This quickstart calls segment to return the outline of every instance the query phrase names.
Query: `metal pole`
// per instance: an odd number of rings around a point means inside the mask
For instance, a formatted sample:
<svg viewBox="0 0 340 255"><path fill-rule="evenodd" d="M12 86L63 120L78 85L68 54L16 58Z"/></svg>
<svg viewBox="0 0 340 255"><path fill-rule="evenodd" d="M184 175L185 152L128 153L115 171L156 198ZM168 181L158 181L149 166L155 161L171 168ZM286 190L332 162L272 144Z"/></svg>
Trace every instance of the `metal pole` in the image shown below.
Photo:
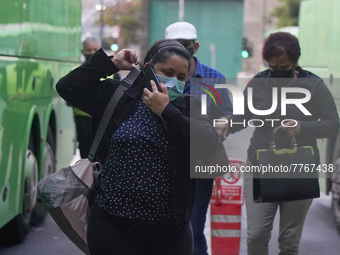
<svg viewBox="0 0 340 255"><path fill-rule="evenodd" d="M263 39L265 32L266 34L266 30L267 16L267 0L263 0L263 11L262 26L262 37Z"/></svg>
<svg viewBox="0 0 340 255"><path fill-rule="evenodd" d="M215 69L216 67L216 45L213 43L211 43L209 49L210 47L211 59L211 67Z"/></svg>
<svg viewBox="0 0 340 255"><path fill-rule="evenodd" d="M100 39L103 40L103 32L104 22L104 18L103 13L104 15L104 10L103 5L104 7L103 0L100 0Z"/></svg>
<svg viewBox="0 0 340 255"><path fill-rule="evenodd" d="M179 17L179 21L182 22L184 19L184 6L185 0L179 0L179 15L178 13Z"/></svg>

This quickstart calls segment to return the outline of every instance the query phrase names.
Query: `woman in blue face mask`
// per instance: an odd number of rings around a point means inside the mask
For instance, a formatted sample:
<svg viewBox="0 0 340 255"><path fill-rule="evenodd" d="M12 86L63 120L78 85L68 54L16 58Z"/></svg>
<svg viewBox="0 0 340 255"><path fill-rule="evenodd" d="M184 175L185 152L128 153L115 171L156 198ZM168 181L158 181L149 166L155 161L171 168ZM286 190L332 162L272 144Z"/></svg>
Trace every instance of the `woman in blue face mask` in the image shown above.
<svg viewBox="0 0 340 255"><path fill-rule="evenodd" d="M210 120L200 114L200 102L196 99L182 94L184 83L187 79L191 56L181 44L174 40L162 40L154 44L147 53L144 62L152 66L161 84L161 91L158 90L155 83L151 80L152 91L147 89L141 76L125 91L116 108L94 159L102 162L103 170L100 176L101 191L95 199L88 225L88 246L92 255L151 255L191 255L193 243L190 223L195 189L195 179L190 179L190 160L207 159L212 156L218 145L218 136ZM112 60L101 50L94 53L90 61L77 68L58 82L57 89L60 95L71 104L92 115L92 132L96 132L98 125L108 101L119 85L120 81L109 79L100 79L120 70L128 70L138 61L135 52L122 49ZM192 133L199 139L193 139ZM190 107L196 105L195 109Z"/></svg>
<svg viewBox="0 0 340 255"><path fill-rule="evenodd" d="M183 51L184 47L179 48L177 42L172 45L167 46L163 45L165 41L159 41L154 44L150 49L144 60L144 66L148 64L153 68L156 74L158 81L163 84L163 87L165 87L165 91L167 91L170 101L172 101L180 97L183 93L185 82L189 79L188 74L190 67L190 63L191 55ZM150 93L145 90L145 95L142 99L147 99L147 97Z"/></svg>

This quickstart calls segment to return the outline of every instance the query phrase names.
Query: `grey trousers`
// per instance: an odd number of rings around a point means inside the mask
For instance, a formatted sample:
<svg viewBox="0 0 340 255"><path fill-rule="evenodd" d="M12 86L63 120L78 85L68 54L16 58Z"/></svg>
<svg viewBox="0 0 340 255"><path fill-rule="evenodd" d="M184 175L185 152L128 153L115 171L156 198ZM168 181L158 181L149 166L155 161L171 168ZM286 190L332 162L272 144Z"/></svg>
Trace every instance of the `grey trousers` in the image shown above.
<svg viewBox="0 0 340 255"><path fill-rule="evenodd" d="M278 240L279 244L279 255L299 255L299 245L306 216L312 202L312 199L288 202L272 203L254 203L253 200L252 174L247 173L245 176L244 191L246 207L247 221L247 251L248 255L268 255L268 245L271 237L271 233L273 226L273 221L278 209L280 214L279 229L279 236ZM250 165L249 161L246 165Z"/></svg>

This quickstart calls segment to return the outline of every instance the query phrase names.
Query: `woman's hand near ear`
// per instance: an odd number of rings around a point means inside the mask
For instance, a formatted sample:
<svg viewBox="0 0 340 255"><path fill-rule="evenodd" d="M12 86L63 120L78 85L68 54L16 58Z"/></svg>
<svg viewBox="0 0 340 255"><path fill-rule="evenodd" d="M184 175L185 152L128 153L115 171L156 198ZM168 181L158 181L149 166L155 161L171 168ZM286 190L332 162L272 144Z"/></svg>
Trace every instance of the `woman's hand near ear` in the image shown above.
<svg viewBox="0 0 340 255"><path fill-rule="evenodd" d="M128 49L123 49L117 53L117 55L112 58L112 61L119 70L130 70L133 68L133 64L138 65L139 61L137 56L136 51Z"/></svg>

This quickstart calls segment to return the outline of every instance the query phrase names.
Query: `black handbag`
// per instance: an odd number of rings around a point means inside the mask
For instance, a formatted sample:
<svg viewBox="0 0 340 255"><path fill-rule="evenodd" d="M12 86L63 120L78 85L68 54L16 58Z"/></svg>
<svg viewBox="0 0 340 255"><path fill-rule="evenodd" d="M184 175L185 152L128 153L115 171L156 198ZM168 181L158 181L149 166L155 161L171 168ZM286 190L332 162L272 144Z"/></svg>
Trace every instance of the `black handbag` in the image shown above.
<svg viewBox="0 0 340 255"><path fill-rule="evenodd" d="M290 148L276 149L275 138L277 131L282 127L277 127L272 132L270 138L270 149L265 149L257 150L257 166L253 178L253 197L255 203L292 201L297 200L316 198L320 196L320 191L319 187L318 174L314 151L312 146L297 146L295 136L291 138L292 147Z"/></svg>

